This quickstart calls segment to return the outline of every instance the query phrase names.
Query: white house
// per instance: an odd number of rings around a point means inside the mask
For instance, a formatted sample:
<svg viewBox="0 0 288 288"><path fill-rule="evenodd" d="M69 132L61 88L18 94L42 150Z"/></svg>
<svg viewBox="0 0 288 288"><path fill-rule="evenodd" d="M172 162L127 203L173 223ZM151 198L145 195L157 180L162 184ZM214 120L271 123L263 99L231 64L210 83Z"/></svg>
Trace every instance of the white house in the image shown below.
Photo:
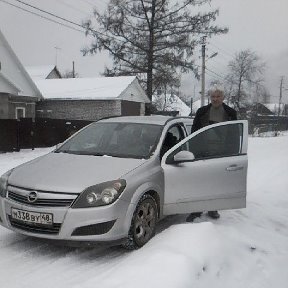
<svg viewBox="0 0 288 288"><path fill-rule="evenodd" d="M35 118L35 103L42 97L41 93L23 66L11 47L1 31L0 32L0 119L17 119L23 117Z"/></svg>

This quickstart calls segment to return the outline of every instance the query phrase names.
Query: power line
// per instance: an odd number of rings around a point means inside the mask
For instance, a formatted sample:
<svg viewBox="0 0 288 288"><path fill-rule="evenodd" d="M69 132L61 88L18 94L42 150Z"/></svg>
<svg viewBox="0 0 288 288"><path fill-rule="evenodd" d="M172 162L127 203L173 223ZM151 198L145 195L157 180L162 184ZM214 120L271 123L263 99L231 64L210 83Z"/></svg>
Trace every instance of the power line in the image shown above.
<svg viewBox="0 0 288 288"><path fill-rule="evenodd" d="M229 58L232 57L236 56L226 50L222 48L220 48L220 47L216 45L211 42L209 42L209 44L222 51L224 51L222 52L229 56Z"/></svg>
<svg viewBox="0 0 288 288"><path fill-rule="evenodd" d="M16 1L22 4L39 11L43 13L47 14L53 17L57 18L61 20L69 23L75 25L84 29L83 26L75 22L69 20L60 16L56 15L55 14L44 10L32 5L20 0L13 0Z"/></svg>
<svg viewBox="0 0 288 288"><path fill-rule="evenodd" d="M95 7L95 4L92 3L87 0L79 0L89 5L93 8ZM102 4L101 1L100 3Z"/></svg>
<svg viewBox="0 0 288 288"><path fill-rule="evenodd" d="M224 80L225 80L225 77L219 74L208 68L207 67L206 65L206 70L210 72L211 73L212 73L218 77Z"/></svg>
<svg viewBox="0 0 288 288"><path fill-rule="evenodd" d="M59 2L63 5L72 9L76 11L86 15L91 16L90 13L87 12L75 7L75 6L72 5L67 3L62 0L58 0L58 2Z"/></svg>
<svg viewBox="0 0 288 288"><path fill-rule="evenodd" d="M29 10L25 9L14 4L8 2L4 0L0 0L2 2L19 9L34 15L42 18L49 21L63 26L78 32L84 33L85 32L75 28L55 20L44 16ZM20 0L13 0L22 4L39 11L48 15L54 17L70 24L72 24L83 29L85 29L83 26L73 21L67 19L63 17L57 15L53 13L49 12ZM111 38L117 41L122 42L126 42L121 39L119 39L115 37L106 35L103 33L94 30L90 28L89 27L89 31L92 32L97 35L97 34L107 36L105 37ZM206 70L212 73L218 77L222 79L224 79L225 78L211 70L206 67L205 71ZM222 50L222 49L212 44L214 46L217 48ZM199 65L195 65L195 66L200 67Z"/></svg>
<svg viewBox="0 0 288 288"><path fill-rule="evenodd" d="M61 20L82 28L82 29L86 29L86 28L79 24L73 21L67 19L63 17L59 16L55 14L44 10L35 6L29 4L23 1L19 0L13 0L22 4L46 14ZM96 35L97 37L97 34L100 35L104 36L119 42L126 43L126 41L117 38L112 36L110 36L95 30L91 28L88 29L88 33L90 32ZM4 1L3 2L5 1L1 0L0 1ZM12 5L15 6L17 5ZM19 8L21 9L20 7L17 8ZM23 7L22 9L23 10Z"/></svg>
<svg viewBox="0 0 288 288"><path fill-rule="evenodd" d="M210 77L210 82L211 80L215 80L220 81L218 80L222 81L222 78L218 78L220 77L214 75L208 71L206 71L207 75L211 76Z"/></svg>
<svg viewBox="0 0 288 288"><path fill-rule="evenodd" d="M4 0L0 0L2 2L6 4L14 7L26 12L34 15L49 21L60 25L73 30L78 32L85 33L85 32L78 29L65 24L60 22L44 16L32 11L26 9L18 6L14 4L8 2ZM84 29L83 26L82 28Z"/></svg>

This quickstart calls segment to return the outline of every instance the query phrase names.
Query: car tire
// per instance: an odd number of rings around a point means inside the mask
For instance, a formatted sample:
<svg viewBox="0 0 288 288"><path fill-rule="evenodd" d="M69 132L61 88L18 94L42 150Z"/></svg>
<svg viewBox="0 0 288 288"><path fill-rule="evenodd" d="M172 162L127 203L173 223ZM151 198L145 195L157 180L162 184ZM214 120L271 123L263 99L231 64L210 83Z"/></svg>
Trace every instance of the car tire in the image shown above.
<svg viewBox="0 0 288 288"><path fill-rule="evenodd" d="M146 244L155 234L157 220L158 218L157 205L155 200L152 196L148 194L144 194L138 203L134 212L129 231L128 237L123 245L123 247L129 250L134 250L139 248Z"/></svg>

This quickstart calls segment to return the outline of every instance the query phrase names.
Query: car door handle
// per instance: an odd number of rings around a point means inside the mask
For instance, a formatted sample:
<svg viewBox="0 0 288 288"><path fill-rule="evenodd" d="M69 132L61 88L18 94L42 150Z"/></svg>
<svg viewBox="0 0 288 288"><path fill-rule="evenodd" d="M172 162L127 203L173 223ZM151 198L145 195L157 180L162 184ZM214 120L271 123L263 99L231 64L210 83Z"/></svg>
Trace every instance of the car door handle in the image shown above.
<svg viewBox="0 0 288 288"><path fill-rule="evenodd" d="M227 171L236 171L244 169L244 168L245 167L236 165L232 165L226 168Z"/></svg>

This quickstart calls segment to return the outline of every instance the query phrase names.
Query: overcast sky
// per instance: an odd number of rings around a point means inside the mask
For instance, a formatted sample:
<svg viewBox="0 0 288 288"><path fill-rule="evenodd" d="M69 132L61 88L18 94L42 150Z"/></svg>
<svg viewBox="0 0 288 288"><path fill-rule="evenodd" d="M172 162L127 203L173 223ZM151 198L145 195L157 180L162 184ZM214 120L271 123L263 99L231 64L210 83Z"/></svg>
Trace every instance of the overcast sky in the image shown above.
<svg viewBox="0 0 288 288"><path fill-rule="evenodd" d="M217 56L207 61L208 70L206 75L208 84L213 78L220 79L224 76L228 63L236 52L247 49L254 51L266 62L266 85L276 100L279 95L280 77L284 75L284 87L288 89L288 0L211 0L211 8L220 8L220 14L215 24L229 27L229 34L214 37L208 40L206 52L208 56L218 51ZM72 69L72 61L75 61L76 70L82 77L97 76L103 71L105 65L110 65L108 54L83 57L79 50L92 41L82 33L52 22L7 4L9 3L42 15L49 18L53 18L24 5L15 0L0 0L0 28L24 66L45 65L56 64L61 72ZM104 9L107 0L22 0L25 2L75 22L80 23L90 16L94 5L99 9ZM185 92L191 95L199 96L199 83L190 75L186 75L183 79L183 88ZM283 100L288 103L288 90L283 91ZM202 60L196 59L199 65Z"/></svg>

